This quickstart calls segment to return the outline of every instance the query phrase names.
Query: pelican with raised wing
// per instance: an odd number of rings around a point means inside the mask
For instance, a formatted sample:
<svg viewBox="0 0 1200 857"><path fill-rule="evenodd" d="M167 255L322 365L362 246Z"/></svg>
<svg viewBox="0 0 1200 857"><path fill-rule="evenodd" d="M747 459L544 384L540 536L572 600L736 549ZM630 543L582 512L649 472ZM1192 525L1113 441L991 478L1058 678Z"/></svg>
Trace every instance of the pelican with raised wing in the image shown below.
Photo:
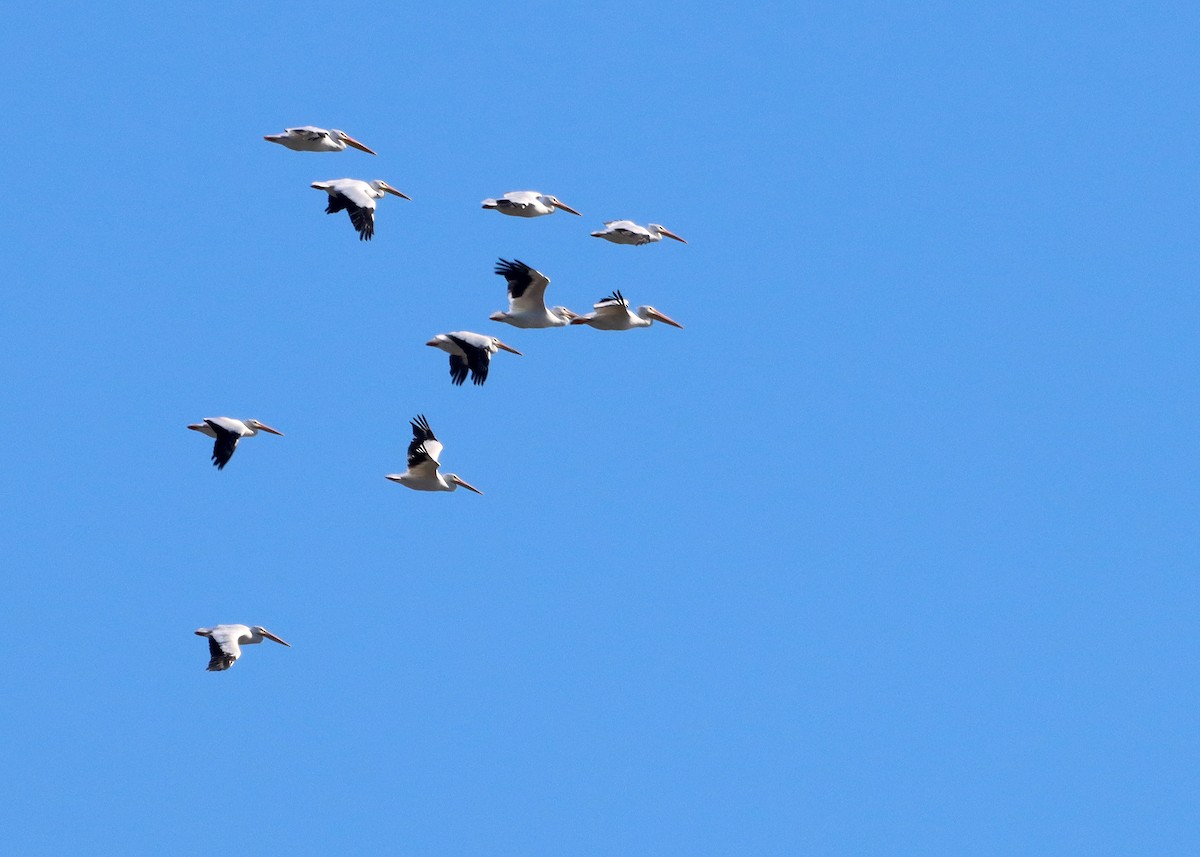
<svg viewBox="0 0 1200 857"><path fill-rule="evenodd" d="M188 425L187 428L201 433L215 440L212 456L212 461L218 470L222 470L232 457L240 439L254 436L260 431L283 437L283 433L254 419L241 420L227 417L217 417L213 418L204 418L201 423Z"/></svg>
<svg viewBox="0 0 1200 857"><path fill-rule="evenodd" d="M572 319L571 324L585 324L601 330L626 330L650 326L655 320L682 329L683 325L670 318L651 306L640 306L633 310L620 291L616 291L611 295L594 304L595 312Z"/></svg>
<svg viewBox="0 0 1200 857"><path fill-rule="evenodd" d="M491 357L500 349L520 356L521 352L505 344L496 338L468 331L457 331L437 335L425 344L437 348L449 353L449 369L453 384L462 385L466 379L469 370L474 385L482 385L487 379Z"/></svg>
<svg viewBox="0 0 1200 857"><path fill-rule="evenodd" d="M339 129L327 129L311 126L288 128L281 134L264 136L264 140L279 144L294 151L309 152L342 152L349 146L373 155L378 153Z"/></svg>
<svg viewBox="0 0 1200 857"><path fill-rule="evenodd" d="M407 200L412 199L381 180L366 181L355 179L344 178L340 179L312 183L310 187L328 192L329 200L325 213L332 214L345 210L361 240L368 241L372 239L374 232L374 217L376 206L376 200L383 199L386 194L392 194Z"/></svg>
<svg viewBox="0 0 1200 857"><path fill-rule="evenodd" d="M500 259L495 268L495 274L506 277L509 302L509 312L498 311L488 316L492 320L502 322L521 328L540 328L565 326L577 315L566 307L558 306L547 309L544 300L545 291L550 282L549 278L519 260L511 261Z"/></svg>
<svg viewBox="0 0 1200 857"><path fill-rule="evenodd" d="M229 669L241 655L241 646L261 643L266 638L288 647L291 645L260 626L249 626L242 624L222 624L209 628L199 628L194 633L199 636L208 637L210 659L207 671L221 671Z"/></svg>
<svg viewBox="0 0 1200 857"><path fill-rule="evenodd" d="M504 194L500 199L484 199L481 208L495 210L508 215L529 218L552 214L557 208L579 216L582 214L553 196L544 195L537 191L513 191Z"/></svg>
<svg viewBox="0 0 1200 857"><path fill-rule="evenodd" d="M420 415L410 422L413 433L413 438L408 448L407 459L407 472L400 474L387 474L387 479L415 490L453 492L460 486L480 495L484 493L453 473L439 474L439 459L443 446L436 438L424 416Z"/></svg>
<svg viewBox="0 0 1200 857"><path fill-rule="evenodd" d="M652 223L644 227L632 221L626 220L605 221L605 228L591 233L593 237L602 238L616 244L633 245L642 245L660 241L665 237L687 244L686 240L659 224Z"/></svg>

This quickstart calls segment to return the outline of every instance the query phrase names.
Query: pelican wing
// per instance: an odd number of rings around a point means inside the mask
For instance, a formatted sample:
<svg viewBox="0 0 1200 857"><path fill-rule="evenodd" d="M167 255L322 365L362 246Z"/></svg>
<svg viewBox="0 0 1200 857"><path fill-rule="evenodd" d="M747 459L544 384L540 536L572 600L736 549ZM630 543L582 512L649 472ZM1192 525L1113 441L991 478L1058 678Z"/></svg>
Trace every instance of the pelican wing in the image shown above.
<svg viewBox="0 0 1200 857"><path fill-rule="evenodd" d="M324 129L313 126L302 126L298 127L285 129L286 133L290 135L304 140L308 142L315 142L325 137L328 137L328 132Z"/></svg>
<svg viewBox="0 0 1200 857"><path fill-rule="evenodd" d="M651 242L650 232L641 227L637 227L637 229L633 229L625 227L618 227L613 230L625 237L636 245L646 244Z"/></svg>
<svg viewBox="0 0 1200 857"><path fill-rule="evenodd" d="M229 669L240 656L239 634L235 631L223 628L216 628L208 637L210 656L210 661L207 667L207 671L219 671Z"/></svg>
<svg viewBox="0 0 1200 857"><path fill-rule="evenodd" d="M468 362L461 356L452 354L449 358L449 369L453 385L462 385L466 380L468 373Z"/></svg>
<svg viewBox="0 0 1200 857"><path fill-rule="evenodd" d="M465 372L469 369L473 385L481 385L486 381L490 360L490 353L485 347L475 344L456 334L447 334L447 338L463 351L464 357L451 355L450 361L452 378L456 384L462 384L465 379ZM465 358L465 369L462 365Z"/></svg>
<svg viewBox="0 0 1200 857"><path fill-rule="evenodd" d="M648 229L630 220L605 221L605 226L611 231L619 234L640 244L648 243L652 240Z"/></svg>
<svg viewBox="0 0 1200 857"><path fill-rule="evenodd" d="M623 316L628 313L629 302L623 297L620 291L615 291L613 294L594 304L595 316L609 318Z"/></svg>
<svg viewBox="0 0 1200 857"><path fill-rule="evenodd" d="M413 430L413 438L408 448L407 463L410 474L428 479L434 478L438 469L440 456L443 446L436 438L424 416L420 415L410 422Z"/></svg>
<svg viewBox="0 0 1200 857"><path fill-rule="evenodd" d="M360 240L372 240L374 231L374 213L377 201L367 192L367 184L357 180L339 180L328 183L328 187L324 187L329 193L329 200L326 210L327 215L346 210L354 228L358 232Z"/></svg>
<svg viewBox="0 0 1200 857"><path fill-rule="evenodd" d="M370 195L368 183L358 180L350 179L334 180L330 184L334 191L345 199L350 205L373 210L376 206L376 198Z"/></svg>
<svg viewBox="0 0 1200 857"><path fill-rule="evenodd" d="M508 284L509 310L510 314L516 314L539 311L545 308L544 297L545 291L550 282L549 278L519 260L511 261L500 259L495 269L496 274L504 276Z"/></svg>
<svg viewBox="0 0 1200 857"><path fill-rule="evenodd" d="M241 436L239 432L228 428L216 419L207 418L203 420L213 431L216 438L212 454L212 461L218 470L222 470L227 463L231 460Z"/></svg>

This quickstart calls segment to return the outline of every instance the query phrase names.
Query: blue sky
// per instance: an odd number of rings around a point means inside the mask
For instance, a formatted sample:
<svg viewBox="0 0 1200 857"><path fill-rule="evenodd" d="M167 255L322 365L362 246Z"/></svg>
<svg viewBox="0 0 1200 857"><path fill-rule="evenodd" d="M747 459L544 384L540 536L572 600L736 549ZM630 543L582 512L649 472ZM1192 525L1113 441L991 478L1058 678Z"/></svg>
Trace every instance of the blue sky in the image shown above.
<svg viewBox="0 0 1200 857"><path fill-rule="evenodd" d="M100 9L50 2L13 11L1 37L8 132L2 415L9 430L0 524L5 550L2 844L21 855L186 853L479 855L1188 854L1197 852L1196 530L1197 12L1193 5L881 3L438 6L213 3L198 13L117 1ZM486 320L504 302L496 258L520 258L552 276L551 300L580 310L615 288L680 320L687 329L515 331ZM487 494L423 495L395 486L414 414L425 413L446 446L443 462ZM383 178L414 199L382 201L374 242L363 244L308 183L338 177ZM486 387L453 388L430 335L459 328L495 333L526 353L498 356ZM253 647L229 673L209 674L196 627L224 622L263 624L294 645ZM220 414L261 419L287 435L250 439L221 474L187 423ZM381 154L297 155L259 139L298 123L344 128ZM479 210L480 199L524 187L555 194L584 213L524 221ZM630 249L587 237L604 219L662 222L691 241Z"/></svg>

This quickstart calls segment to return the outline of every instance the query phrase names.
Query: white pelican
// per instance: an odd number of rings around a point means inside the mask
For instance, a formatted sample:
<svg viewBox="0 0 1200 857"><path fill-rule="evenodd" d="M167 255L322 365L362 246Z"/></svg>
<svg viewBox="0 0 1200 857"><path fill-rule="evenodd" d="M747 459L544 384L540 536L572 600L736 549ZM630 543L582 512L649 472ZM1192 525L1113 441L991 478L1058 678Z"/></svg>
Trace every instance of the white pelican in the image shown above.
<svg viewBox="0 0 1200 857"><path fill-rule="evenodd" d="M311 183L312 188L326 191L329 195L329 202L325 212L330 215L346 209L354 228L359 234L360 240L371 240L374 232L374 215L377 199L383 199L386 192L410 200L408 196L393 188L382 180L363 181L355 179L345 178Z"/></svg>
<svg viewBox="0 0 1200 857"><path fill-rule="evenodd" d="M249 626L242 624L222 624L209 628L198 628L194 633L199 636L207 637L211 657L207 667L207 671L221 671L230 668L241 655L240 645L259 644L266 638L290 648L291 645L260 626Z"/></svg>
<svg viewBox="0 0 1200 857"><path fill-rule="evenodd" d="M593 305L595 312L572 319L570 324L586 324L600 330L627 330L639 327L648 327L656 320L681 329L683 325L673 320L651 306L640 306L632 312L629 304L620 291L615 291L612 295Z"/></svg>
<svg viewBox="0 0 1200 857"><path fill-rule="evenodd" d="M642 245L654 242L659 242L664 237L671 238L682 243L689 243L684 239L659 224L651 223L644 227L632 221L626 220L605 221L605 229L590 233L594 237L602 238L613 243L629 245Z"/></svg>
<svg viewBox="0 0 1200 857"><path fill-rule="evenodd" d="M312 126L288 128L283 134L264 136L264 140L279 144L294 151L311 152L340 152L350 146L373 155L377 153L339 129L325 129Z"/></svg>
<svg viewBox="0 0 1200 857"><path fill-rule="evenodd" d="M565 326L577 315L562 305L547 309L544 302L545 291L550 282L549 278L519 260L509 261L501 258L495 267L495 273L504 276L508 284L509 312L498 311L488 316L492 320L507 323L519 328L540 328Z"/></svg>
<svg viewBox="0 0 1200 857"><path fill-rule="evenodd" d="M212 460L219 471L223 469L232 457L240 439L253 436L262 431L281 436L283 433L254 419L240 420L227 417L203 418L202 423L188 425L187 428L201 433L216 440L212 454Z"/></svg>
<svg viewBox="0 0 1200 857"><path fill-rule="evenodd" d="M499 339L481 334L467 331L459 331L437 335L425 344L450 353L449 364L453 384L462 386L470 370L473 385L481 385L486 381L491 357L500 349L518 355L523 353L503 343Z"/></svg>
<svg viewBox="0 0 1200 857"><path fill-rule="evenodd" d="M424 415L420 415L410 422L413 432L413 438L408 448L407 459L407 472L400 474L388 474L385 478L415 490L453 492L460 486L480 495L484 493L452 473L442 474L438 473L440 456L443 446L435 437Z"/></svg>
<svg viewBox="0 0 1200 857"><path fill-rule="evenodd" d="M504 194L502 199L485 199L482 203L483 209L493 209L509 215L529 218L551 214L558 208L579 216L581 213L563 203L553 196L540 194L536 191L512 191Z"/></svg>

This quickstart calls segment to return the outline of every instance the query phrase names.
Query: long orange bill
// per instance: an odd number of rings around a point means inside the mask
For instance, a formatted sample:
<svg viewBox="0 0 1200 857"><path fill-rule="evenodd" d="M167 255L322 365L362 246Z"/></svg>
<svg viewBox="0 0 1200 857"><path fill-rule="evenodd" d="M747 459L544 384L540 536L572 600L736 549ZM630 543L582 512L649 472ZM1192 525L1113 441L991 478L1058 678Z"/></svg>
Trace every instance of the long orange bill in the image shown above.
<svg viewBox="0 0 1200 857"><path fill-rule="evenodd" d="M284 436L283 433L275 429L260 423L259 426L260 430L280 436Z"/></svg>
<svg viewBox="0 0 1200 857"><path fill-rule="evenodd" d="M680 329L683 329L683 325L666 316L660 312L654 310L647 314L651 317L662 322Z"/></svg>
<svg viewBox="0 0 1200 857"><path fill-rule="evenodd" d="M519 351L501 342L497 341L496 345L498 348L517 355L523 356L522 352Z"/></svg>
<svg viewBox="0 0 1200 857"><path fill-rule="evenodd" d="M453 481L458 485L464 488L480 495L483 495L483 492L458 477L453 477Z"/></svg>
<svg viewBox="0 0 1200 857"><path fill-rule="evenodd" d="M556 202L556 207L578 216L582 216L582 214L576 210L572 208L561 202Z"/></svg>
<svg viewBox="0 0 1200 857"><path fill-rule="evenodd" d="M344 135L343 140L349 145L360 150L373 155L377 155L377 153L362 143L352 138L348 135Z"/></svg>
<svg viewBox="0 0 1200 857"><path fill-rule="evenodd" d="M384 188L385 192L393 194L397 196L411 201L411 197L391 187L386 187L388 188Z"/></svg>
<svg viewBox="0 0 1200 857"><path fill-rule="evenodd" d="M287 647L290 647L290 644L273 634L263 629L263 636Z"/></svg>
<svg viewBox="0 0 1200 857"><path fill-rule="evenodd" d="M666 237L671 238L680 242L686 244L688 243L685 239L678 235L665 229L660 228L660 233Z"/></svg>

